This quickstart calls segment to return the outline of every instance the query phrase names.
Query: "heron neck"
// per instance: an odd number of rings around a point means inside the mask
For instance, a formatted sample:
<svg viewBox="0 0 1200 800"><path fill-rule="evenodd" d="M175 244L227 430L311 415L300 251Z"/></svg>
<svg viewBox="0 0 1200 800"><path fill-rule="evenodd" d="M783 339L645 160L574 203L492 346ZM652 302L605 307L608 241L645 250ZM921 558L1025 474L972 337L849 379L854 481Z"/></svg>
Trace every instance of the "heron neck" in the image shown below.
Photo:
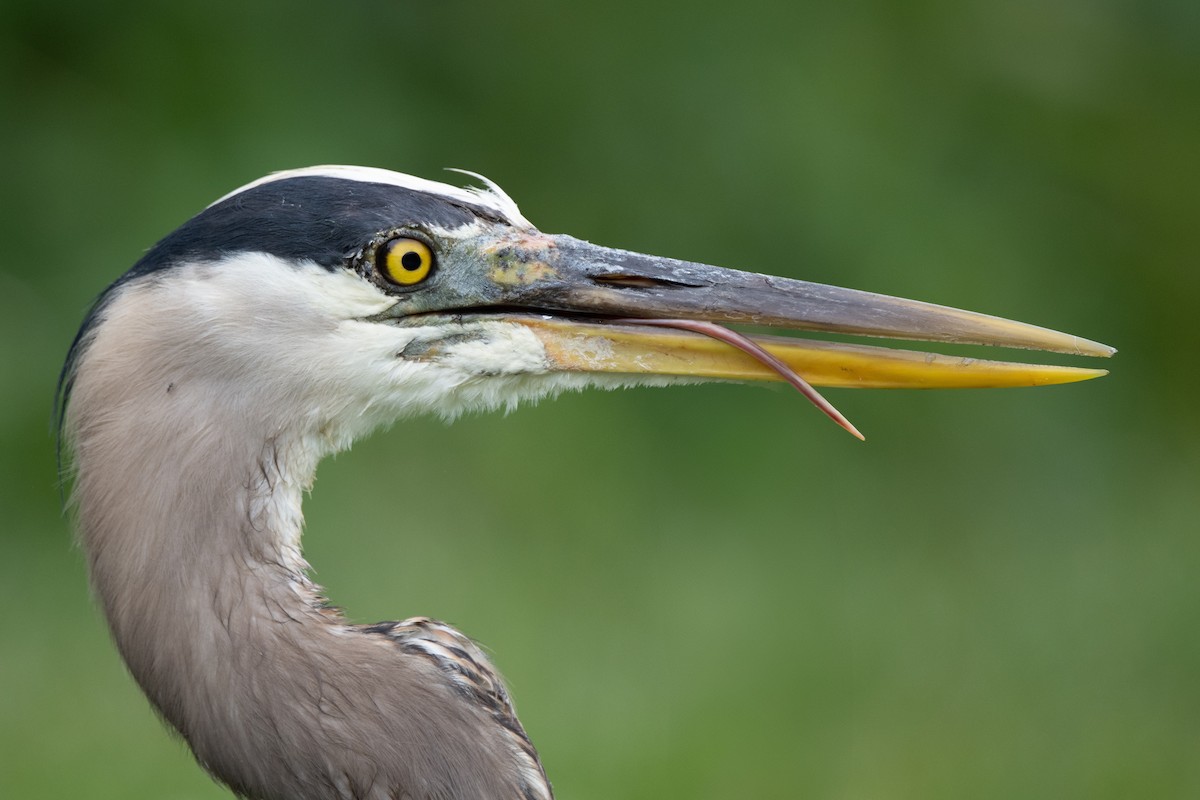
<svg viewBox="0 0 1200 800"><path fill-rule="evenodd" d="M145 438L82 435L76 445L80 475L76 488L82 541L90 558L93 583L129 669L160 712L184 736L200 761L242 797L303 800L394 797L549 798L549 785L511 710L471 701L429 655L413 655L384 633L355 628L323 603L300 554L301 499L312 479L320 449L298 437L275 436L252 445L238 435L211 442L208 451L181 445L157 461L152 455L172 450L145 444ZM487 671L486 658L479 652L473 668ZM196 431L190 428L178 441L186 446Z"/></svg>
<svg viewBox="0 0 1200 800"><path fill-rule="evenodd" d="M337 615L322 606L318 588L309 580L299 541L303 523L301 501L314 476L318 454L299 437L251 438L233 426L196 422L176 432L174 448L150 437L80 436L76 447L79 475L75 489L82 543L89 557L92 586L104 605L113 635L135 677L168 719L175 721L177 711L189 700L182 695L237 670L235 652L278 645L279 628L307 631L341 621ZM210 432L224 429L230 433L215 439Z"/></svg>
<svg viewBox="0 0 1200 800"><path fill-rule="evenodd" d="M75 488L81 540L89 558L93 590L104 606L113 636L129 669L155 707L183 735L199 759L243 797L275 797L265 787L290 785L289 798L332 796L305 787L327 786L328 767L321 762L321 741L311 729L331 706L327 696L334 691L342 703L361 702L346 696L346 671L339 657L383 677L396 667L391 649L352 634L339 614L322 603L318 588L309 580L300 550L301 500L313 477L318 453L300 437L280 435L256 439L242 435L250 420L192 421L176 429L169 446L146 433L158 429L157 420L144 418L140 437L85 429L76 438L78 477Z"/></svg>

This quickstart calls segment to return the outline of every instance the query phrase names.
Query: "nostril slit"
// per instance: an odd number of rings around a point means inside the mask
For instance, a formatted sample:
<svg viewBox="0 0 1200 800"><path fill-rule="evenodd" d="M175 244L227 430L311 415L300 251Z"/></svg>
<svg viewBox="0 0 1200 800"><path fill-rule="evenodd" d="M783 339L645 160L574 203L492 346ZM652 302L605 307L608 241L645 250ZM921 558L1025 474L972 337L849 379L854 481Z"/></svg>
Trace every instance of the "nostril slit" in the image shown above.
<svg viewBox="0 0 1200 800"><path fill-rule="evenodd" d="M599 284L621 288L699 288L702 284L697 284L633 274L621 273L603 273L590 276L592 281Z"/></svg>

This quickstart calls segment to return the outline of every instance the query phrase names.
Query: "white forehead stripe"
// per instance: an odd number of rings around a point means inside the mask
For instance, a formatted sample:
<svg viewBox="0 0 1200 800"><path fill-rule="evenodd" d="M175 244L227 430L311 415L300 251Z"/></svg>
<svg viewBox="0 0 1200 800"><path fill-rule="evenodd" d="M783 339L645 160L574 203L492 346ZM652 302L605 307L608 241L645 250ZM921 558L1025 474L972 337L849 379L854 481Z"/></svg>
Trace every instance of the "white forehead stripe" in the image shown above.
<svg viewBox="0 0 1200 800"><path fill-rule="evenodd" d="M330 177L355 181L398 186L420 192L442 196L450 200L486 207L498 213L515 226L533 229L533 225L525 218L514 201L498 185L481 175L463 170L452 170L478 179L485 184L485 188L471 187L458 187L380 168L345 165L323 165L272 173L239 188L223 196L210 205L216 205L240 193L268 183L300 177Z"/></svg>

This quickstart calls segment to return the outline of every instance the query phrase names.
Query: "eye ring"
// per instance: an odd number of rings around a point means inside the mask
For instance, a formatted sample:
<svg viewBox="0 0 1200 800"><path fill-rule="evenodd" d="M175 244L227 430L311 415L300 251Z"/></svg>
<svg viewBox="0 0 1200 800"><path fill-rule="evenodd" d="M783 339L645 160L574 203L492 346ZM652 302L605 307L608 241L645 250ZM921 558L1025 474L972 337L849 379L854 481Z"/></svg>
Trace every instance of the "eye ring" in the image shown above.
<svg viewBox="0 0 1200 800"><path fill-rule="evenodd" d="M375 254L375 265L378 272L383 278L394 285L408 287L424 282L432 273L435 265L434 253L427 243L421 240L407 236L396 236L378 247Z"/></svg>

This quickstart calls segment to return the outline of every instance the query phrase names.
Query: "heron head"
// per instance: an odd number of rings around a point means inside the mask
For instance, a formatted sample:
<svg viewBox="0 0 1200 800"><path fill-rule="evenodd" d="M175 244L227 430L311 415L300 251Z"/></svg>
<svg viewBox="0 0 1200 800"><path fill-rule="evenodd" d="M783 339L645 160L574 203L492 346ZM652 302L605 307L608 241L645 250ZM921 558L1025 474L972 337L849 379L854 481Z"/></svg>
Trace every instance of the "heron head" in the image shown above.
<svg viewBox="0 0 1200 800"><path fill-rule="evenodd" d="M702 380L794 379L802 384L874 388L1032 385L1073 381L1105 374L1100 370L1004 363L784 337L725 335L727 324L1038 349L1094 356L1112 355L1112 348L1074 336L972 312L852 290L612 249L536 230L500 188L462 189L383 170L352 167L318 167L270 175L221 198L158 243L102 296L71 351L65 383L109 380L107 397L124 398L147 392L194 400L193 414L215 403L274 428L296 425L323 433L334 450L369 428L407 414L431 412L450 417L466 410L501 407L574 388Z"/></svg>

